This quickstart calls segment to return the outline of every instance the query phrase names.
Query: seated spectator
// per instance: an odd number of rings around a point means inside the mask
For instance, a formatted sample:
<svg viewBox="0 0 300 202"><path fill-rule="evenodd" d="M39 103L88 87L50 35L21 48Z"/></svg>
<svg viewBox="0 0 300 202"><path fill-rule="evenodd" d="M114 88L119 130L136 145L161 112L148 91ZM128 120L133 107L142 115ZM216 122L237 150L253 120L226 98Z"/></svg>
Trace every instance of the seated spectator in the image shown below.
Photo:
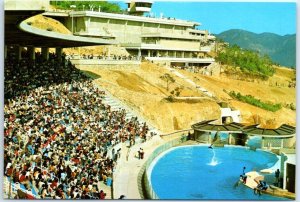
<svg viewBox="0 0 300 202"><path fill-rule="evenodd" d="M120 157L121 153L119 148L111 160L107 154L108 150L119 143L132 140L134 143L136 137L145 140L148 132L148 126L144 123L140 123L136 118L126 119L126 113L124 109L112 110L110 106L102 102L105 93L97 88L90 79L86 77L65 58L59 63L55 54L50 54L49 61L41 60L41 54L36 54L36 61L32 64L30 60L25 57L19 62L9 57L5 62L5 81L4 92L5 96L4 115L4 136L5 176L11 176L13 183L22 183L28 191L33 185L41 198L65 199L96 198L105 198L105 193L100 189L99 182L111 177L117 161Z"/></svg>

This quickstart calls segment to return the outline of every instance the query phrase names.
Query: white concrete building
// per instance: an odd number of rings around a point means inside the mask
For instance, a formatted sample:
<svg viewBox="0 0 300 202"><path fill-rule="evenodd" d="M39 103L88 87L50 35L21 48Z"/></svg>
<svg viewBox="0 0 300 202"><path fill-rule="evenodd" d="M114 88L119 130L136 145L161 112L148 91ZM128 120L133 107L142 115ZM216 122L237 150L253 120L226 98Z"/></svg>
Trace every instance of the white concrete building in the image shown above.
<svg viewBox="0 0 300 202"><path fill-rule="evenodd" d="M130 54L143 57L152 61L161 61L170 65L178 65L182 66L193 65L207 65L213 63L214 59L210 58L207 54L214 46L215 37L211 35L205 30L199 30L195 28L201 23L164 17L162 15L158 18L141 16L141 13L149 12L152 4L151 0L127 1L129 14L122 14L108 13L96 11L87 11L80 9L58 15L54 12L48 12L44 14L60 20L68 29L73 30L74 35L90 37L96 37L110 39L115 39L118 44L126 49Z"/></svg>
<svg viewBox="0 0 300 202"><path fill-rule="evenodd" d="M295 193L296 189L296 154L291 154L281 153L281 169L280 167L281 172L281 176L283 179L283 189L286 189L291 192Z"/></svg>

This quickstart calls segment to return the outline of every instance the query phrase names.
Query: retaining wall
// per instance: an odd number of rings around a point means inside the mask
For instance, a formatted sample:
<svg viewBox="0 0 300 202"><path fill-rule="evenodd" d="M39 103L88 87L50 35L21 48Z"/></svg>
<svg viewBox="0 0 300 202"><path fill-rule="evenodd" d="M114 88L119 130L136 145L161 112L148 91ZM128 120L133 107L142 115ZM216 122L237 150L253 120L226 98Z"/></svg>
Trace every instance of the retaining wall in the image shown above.
<svg viewBox="0 0 300 202"><path fill-rule="evenodd" d="M86 67L99 68L139 68L141 65L141 61L137 60L109 60L91 59L71 59L72 64L73 64L78 68Z"/></svg>
<svg viewBox="0 0 300 202"><path fill-rule="evenodd" d="M137 180L138 180L138 187L141 198L142 199L159 199L152 187L147 174L147 171L153 160L163 152L186 141L187 141L187 135L190 130L184 130L173 133L171 133L170 136L177 136L179 135L181 137L172 140L160 146L152 152L152 153L147 160L143 165L139 172ZM163 135L166 136L168 135Z"/></svg>

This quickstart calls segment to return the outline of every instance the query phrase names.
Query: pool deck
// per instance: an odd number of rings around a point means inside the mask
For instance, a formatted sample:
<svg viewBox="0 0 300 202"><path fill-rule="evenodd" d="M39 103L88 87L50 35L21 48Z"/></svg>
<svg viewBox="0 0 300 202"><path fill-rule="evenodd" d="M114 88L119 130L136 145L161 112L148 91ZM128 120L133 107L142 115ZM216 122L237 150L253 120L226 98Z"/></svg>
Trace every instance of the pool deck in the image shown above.
<svg viewBox="0 0 300 202"><path fill-rule="evenodd" d="M274 196L283 197L296 200L295 199L295 193L289 192L286 190L276 187L272 185L270 186L269 186L267 190L263 191L262 192L262 193L267 194L273 195ZM255 180L255 178L262 176L258 172L254 171L253 171L246 173L247 177L246 185L245 183L244 185L252 189L256 188L258 184Z"/></svg>
<svg viewBox="0 0 300 202"><path fill-rule="evenodd" d="M142 199L139 192L138 186L138 182L137 180L140 169L154 150L159 146L166 142L158 136L154 136L152 139L140 144L135 145L129 149L128 149L124 143L122 146L121 153L121 157L118 162L114 175L114 179L113 198L118 199L121 195L125 195L126 199ZM139 159L135 156L141 147L144 151L144 159ZM126 159L128 155L128 160Z"/></svg>
<svg viewBox="0 0 300 202"><path fill-rule="evenodd" d="M125 195L126 199L142 199L139 192L138 182L137 180L140 169L154 150L161 145L166 142L158 136L154 136L152 139L143 143L135 145L129 149L127 148L125 144L122 144L121 149L121 156L118 162L116 169L114 173L113 193L113 199L118 199L121 195ZM274 186L272 186L262 193L269 194L275 196L288 198L291 199L295 199L295 193L292 193ZM248 176L245 186L253 189L257 187L257 183L254 179L260 175L256 171L252 171L245 174ZM140 148L143 148L144 152L144 159L139 159L136 157L137 153ZM193 141L188 141L186 142L179 145L197 145L200 143Z"/></svg>

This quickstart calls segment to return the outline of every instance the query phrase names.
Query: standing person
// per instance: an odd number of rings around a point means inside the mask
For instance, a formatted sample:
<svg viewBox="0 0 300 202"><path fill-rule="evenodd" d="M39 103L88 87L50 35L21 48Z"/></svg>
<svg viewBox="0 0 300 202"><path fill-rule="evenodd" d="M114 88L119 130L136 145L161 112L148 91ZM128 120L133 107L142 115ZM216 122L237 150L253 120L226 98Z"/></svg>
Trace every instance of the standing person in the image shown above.
<svg viewBox="0 0 300 202"><path fill-rule="evenodd" d="M143 159L144 157L144 152L142 148L140 148L139 152L139 156L140 158L138 159Z"/></svg>
<svg viewBox="0 0 300 202"><path fill-rule="evenodd" d="M246 167L244 165L243 170L241 177L243 181L244 184L246 184L247 180L247 174L246 176L245 171Z"/></svg>
<svg viewBox="0 0 300 202"><path fill-rule="evenodd" d="M242 171L243 175L245 175L245 171L246 167L243 167L243 173Z"/></svg>
<svg viewBox="0 0 300 202"><path fill-rule="evenodd" d="M140 148L138 152L138 157L139 159L143 159L144 155L144 152L142 148Z"/></svg>
<svg viewBox="0 0 300 202"><path fill-rule="evenodd" d="M278 187L279 187L280 174L280 170L278 168L275 172L275 174L276 182L275 182Z"/></svg>
<svg viewBox="0 0 300 202"><path fill-rule="evenodd" d="M112 159L116 158L115 157L115 149L113 147L112 152Z"/></svg>
<svg viewBox="0 0 300 202"><path fill-rule="evenodd" d="M138 159L141 159L141 147L138 151Z"/></svg>

